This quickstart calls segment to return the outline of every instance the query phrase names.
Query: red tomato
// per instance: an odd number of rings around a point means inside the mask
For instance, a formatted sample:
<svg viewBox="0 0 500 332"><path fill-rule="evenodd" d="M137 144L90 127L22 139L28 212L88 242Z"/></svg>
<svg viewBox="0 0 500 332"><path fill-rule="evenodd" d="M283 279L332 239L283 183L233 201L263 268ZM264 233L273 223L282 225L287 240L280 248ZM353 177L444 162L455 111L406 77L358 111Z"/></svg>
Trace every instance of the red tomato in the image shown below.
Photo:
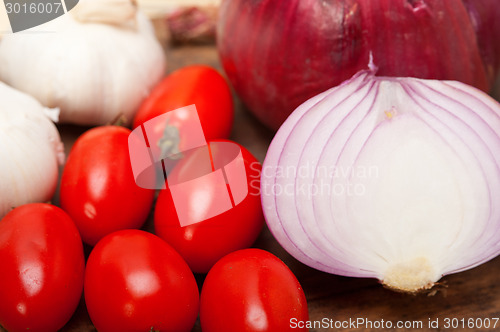
<svg viewBox="0 0 500 332"><path fill-rule="evenodd" d="M140 228L145 221L153 204L154 191L141 188L136 185L131 166L128 147L128 138L130 130L117 126L104 126L91 129L82 135L75 143L69 155L62 175L60 193L60 205L71 216L78 228L84 242L94 246L103 237L111 232L123 229Z"/></svg>
<svg viewBox="0 0 500 332"><path fill-rule="evenodd" d="M84 292L87 308L91 319L98 331L102 332L153 331L167 331L177 332L190 331L194 325L199 310L199 292L194 276L185 262L169 245L155 235L139 230L126 230L113 233L102 239L95 247L91 253L87 263Z"/></svg>
<svg viewBox="0 0 500 332"><path fill-rule="evenodd" d="M241 150L246 172L246 180L249 192L242 202L223 213L197 223L182 227L180 224L179 219L170 189L162 190L159 195L156 203L154 219L155 225L155 233L176 249L186 261L192 270L197 273L206 273L221 258L231 252L241 249L250 247L256 239L262 229L264 221L260 198L260 177L261 165L250 152L238 144ZM197 167L203 162L199 160L201 154L193 154L179 162L168 176L168 182L171 183L183 173L189 173L193 167ZM189 192L182 209L199 212L205 207L210 208L214 203L200 204L200 198L207 189L203 186L198 186L199 191L193 189ZM222 153L220 149L211 148L213 160ZM211 193L209 199L214 200L222 199L218 196ZM220 142L227 142L236 143L226 140L212 140L211 143Z"/></svg>
<svg viewBox="0 0 500 332"><path fill-rule="evenodd" d="M0 260L1 264L0 279L0 324L10 332L23 331L56 331L63 327L71 317L79 302L82 293L84 273L84 256L82 242L77 229L68 215L59 208L48 204L35 203L21 206L8 213L0 222Z"/></svg>
<svg viewBox="0 0 500 332"><path fill-rule="evenodd" d="M308 320L308 312L306 299L303 291L297 279L284 263L275 256L266 251L258 249L246 249L231 253L217 262L207 275L203 285L200 301L200 319L203 332L223 332L239 331L254 332L297 331L290 322ZM297 330L307 331L309 329L305 328Z"/></svg>
<svg viewBox="0 0 500 332"><path fill-rule="evenodd" d="M136 128L148 120L167 112L189 105L195 104L198 114L206 139L224 138L228 138L230 134L233 120L233 105L231 91L225 79L214 69L208 66L202 65L192 65L177 70L172 73L157 85L143 103L136 115L132 126ZM172 122L182 122L182 119L171 119Z"/></svg>

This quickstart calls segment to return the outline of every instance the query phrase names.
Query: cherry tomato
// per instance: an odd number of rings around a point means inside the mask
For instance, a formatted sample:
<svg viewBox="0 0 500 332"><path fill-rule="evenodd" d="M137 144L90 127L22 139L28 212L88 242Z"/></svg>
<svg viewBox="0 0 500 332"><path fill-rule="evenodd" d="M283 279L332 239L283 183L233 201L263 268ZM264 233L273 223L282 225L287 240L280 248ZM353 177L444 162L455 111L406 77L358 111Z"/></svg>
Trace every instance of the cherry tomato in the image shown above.
<svg viewBox="0 0 500 332"><path fill-rule="evenodd" d="M73 222L65 212L59 208L48 204L35 203L21 206L8 213L0 222L0 324L10 332L23 331L56 331L63 327L71 317L77 306L82 295L84 272L84 256L82 242L78 231Z"/></svg>
<svg viewBox="0 0 500 332"><path fill-rule="evenodd" d="M199 292L194 276L185 262L169 245L155 235L139 230L123 230L111 234L102 239L94 248L89 257L86 270L84 291L87 308L91 319L98 331L102 332L153 331L167 331L177 332L190 331L194 325L199 310Z"/></svg>
<svg viewBox="0 0 500 332"><path fill-rule="evenodd" d="M195 104L198 114L206 139L225 138L229 137L231 130L234 114L232 97L230 89L225 79L214 69L208 66L202 65L192 65L177 70L169 75L155 87L149 96L143 103L136 115L132 126L136 128L148 120L167 112L189 105ZM183 119L169 119L173 123L182 123Z"/></svg>
<svg viewBox="0 0 500 332"><path fill-rule="evenodd" d="M226 140L210 140L212 159L216 159L225 152L221 149L217 149L215 144L219 142L231 142L241 149L241 154L244 163L248 193L240 203L222 213L194 224L182 226L179 220L178 212L193 212L193 214L203 214L203 209L208 209L214 205L214 201L223 198L211 191L205 199L205 203L200 202L200 198L207 194L207 186L201 185L191 188L184 200L184 204L179 208L184 211L177 211L170 188L161 191L157 200L154 217L155 227L155 233L176 249L186 261L192 270L197 273L206 273L221 258L231 252L251 246L261 231L264 221L260 198L260 177L261 165L251 153L239 144ZM168 184L173 184L184 173L196 172L192 167L201 167L203 154L195 153L179 161L168 177Z"/></svg>
<svg viewBox="0 0 500 332"><path fill-rule="evenodd" d="M91 129L82 135L75 143L69 155L62 175L60 193L60 205L71 216L78 228L84 242L94 245L104 236L116 230L140 228L145 221L153 204L154 191L141 188L135 183L130 160L128 146L128 138L130 130L117 126L104 126Z"/></svg>
<svg viewBox="0 0 500 332"><path fill-rule="evenodd" d="M275 256L266 251L258 249L244 249L227 255L214 265L208 274L203 285L200 301L200 321L203 332L223 332L228 331L265 332L307 330L307 328L298 329L290 323L295 319L302 321L308 320L308 312L306 299L303 291L297 279L284 263Z"/></svg>

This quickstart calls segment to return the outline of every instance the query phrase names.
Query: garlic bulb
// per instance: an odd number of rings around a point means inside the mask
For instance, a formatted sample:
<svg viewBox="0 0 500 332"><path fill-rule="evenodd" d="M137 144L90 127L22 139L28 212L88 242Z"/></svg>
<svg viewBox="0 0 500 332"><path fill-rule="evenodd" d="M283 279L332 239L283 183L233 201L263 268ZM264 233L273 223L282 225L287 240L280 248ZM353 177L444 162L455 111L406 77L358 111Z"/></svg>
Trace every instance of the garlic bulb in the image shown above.
<svg viewBox="0 0 500 332"><path fill-rule="evenodd" d="M500 104L481 91L459 82L373 76L373 69L359 73L350 80L311 99L295 110L278 131L269 148L263 166L261 185L262 204L269 229L285 249L303 263L323 271L346 276L378 278L386 287L405 292L414 292L432 287L442 276L470 269L491 259L500 253Z"/></svg>
<svg viewBox="0 0 500 332"><path fill-rule="evenodd" d="M37 27L21 32L5 35L0 44L0 79L14 87L33 96L47 107L59 107L61 111L60 122L88 125L96 125L108 123L122 114L127 121L131 121L138 107L154 85L158 82L165 72L165 54L155 35L151 22L128 0L83 0L69 13Z"/></svg>
<svg viewBox="0 0 500 332"><path fill-rule="evenodd" d="M60 139L59 133L47 114L56 115L58 111L46 109L35 99L0 82L0 219L12 208L29 202L42 202L50 200L55 191L58 178L58 166L64 163L64 149Z"/></svg>

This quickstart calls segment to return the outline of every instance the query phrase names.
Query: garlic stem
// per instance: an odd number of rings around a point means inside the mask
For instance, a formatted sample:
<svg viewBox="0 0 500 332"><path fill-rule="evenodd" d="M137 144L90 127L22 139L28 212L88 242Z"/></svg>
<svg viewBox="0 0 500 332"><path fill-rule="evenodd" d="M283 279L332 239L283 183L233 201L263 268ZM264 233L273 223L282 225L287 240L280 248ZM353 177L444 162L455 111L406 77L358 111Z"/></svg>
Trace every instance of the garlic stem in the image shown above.
<svg viewBox="0 0 500 332"><path fill-rule="evenodd" d="M82 23L101 23L120 26L126 24L135 23L137 8L135 0L80 0L76 7L70 12L76 20Z"/></svg>

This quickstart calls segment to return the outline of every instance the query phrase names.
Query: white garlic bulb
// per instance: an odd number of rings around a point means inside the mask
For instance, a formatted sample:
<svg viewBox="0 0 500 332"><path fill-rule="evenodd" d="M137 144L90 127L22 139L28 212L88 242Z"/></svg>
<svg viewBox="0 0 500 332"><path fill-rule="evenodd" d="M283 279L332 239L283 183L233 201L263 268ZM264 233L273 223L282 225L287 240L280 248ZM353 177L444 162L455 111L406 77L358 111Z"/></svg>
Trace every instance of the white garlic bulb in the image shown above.
<svg viewBox="0 0 500 332"><path fill-rule="evenodd" d="M13 87L31 95L48 107L59 107L61 111L60 120L65 123L73 123L85 125L96 125L108 123L122 114L129 123L143 99L147 96L150 90L164 75L166 62L163 50L155 35L151 22L128 0L83 0L70 12L45 24L17 33L5 34L0 44L0 79Z"/></svg>
<svg viewBox="0 0 500 332"><path fill-rule="evenodd" d="M12 208L29 202L42 202L50 200L55 191L58 178L58 166L64 162L64 149L57 129L47 115L47 111L57 115L57 110L50 110L45 108L35 99L0 82L0 219Z"/></svg>

